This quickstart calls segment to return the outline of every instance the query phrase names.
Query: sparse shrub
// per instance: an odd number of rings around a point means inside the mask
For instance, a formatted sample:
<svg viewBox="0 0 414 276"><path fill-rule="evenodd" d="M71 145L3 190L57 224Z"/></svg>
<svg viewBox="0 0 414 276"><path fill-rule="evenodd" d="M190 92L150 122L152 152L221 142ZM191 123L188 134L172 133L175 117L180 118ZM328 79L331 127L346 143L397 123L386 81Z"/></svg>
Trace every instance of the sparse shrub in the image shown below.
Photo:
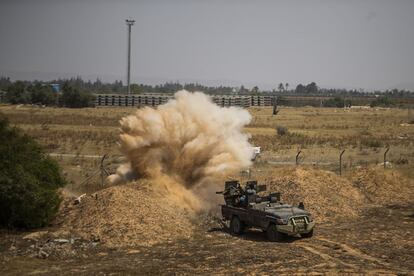
<svg viewBox="0 0 414 276"><path fill-rule="evenodd" d="M3 140L0 144L0 226L11 227L35 228L47 225L54 216L58 209L61 200L59 195L56 190L65 184L65 181L61 174L60 169L55 161L49 158L35 141L15 128L10 127L7 120L0 113L0 136Z"/></svg>
<svg viewBox="0 0 414 276"><path fill-rule="evenodd" d="M287 134L288 133L288 129L286 127L282 126L278 126L276 127L277 133L279 136L283 136Z"/></svg>
<svg viewBox="0 0 414 276"><path fill-rule="evenodd" d="M394 162L399 165L404 165L409 163L408 159L406 158L400 157L399 159Z"/></svg>
<svg viewBox="0 0 414 276"><path fill-rule="evenodd" d="M371 132L366 128L365 128L361 130L360 129L359 134L362 136L372 136Z"/></svg>
<svg viewBox="0 0 414 276"><path fill-rule="evenodd" d="M339 107L351 106L351 102L340 97L336 97L327 100L323 102L323 106L326 107Z"/></svg>
<svg viewBox="0 0 414 276"><path fill-rule="evenodd" d="M361 144L365 146L370 147L376 148L384 146L383 145L383 143L381 141L373 139L367 138L368 139L363 139L361 140Z"/></svg>
<svg viewBox="0 0 414 276"><path fill-rule="evenodd" d="M371 107L376 107L378 106L383 107L387 107L394 106L395 104L395 102L390 98L386 96L381 96L372 101L370 104Z"/></svg>

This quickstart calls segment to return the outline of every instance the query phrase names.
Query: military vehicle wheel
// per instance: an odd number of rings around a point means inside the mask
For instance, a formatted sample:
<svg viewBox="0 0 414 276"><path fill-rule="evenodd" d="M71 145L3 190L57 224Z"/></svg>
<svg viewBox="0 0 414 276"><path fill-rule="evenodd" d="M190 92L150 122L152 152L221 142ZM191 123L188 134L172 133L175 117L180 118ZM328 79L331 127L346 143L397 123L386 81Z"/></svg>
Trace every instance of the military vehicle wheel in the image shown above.
<svg viewBox="0 0 414 276"><path fill-rule="evenodd" d="M306 238L311 238L313 235L313 228L311 231L307 233L301 234L301 237Z"/></svg>
<svg viewBox="0 0 414 276"><path fill-rule="evenodd" d="M270 224L267 229L266 232L267 239L272 242L276 242L283 241L285 237L285 234L282 233L277 231L277 228L275 224Z"/></svg>
<svg viewBox="0 0 414 276"><path fill-rule="evenodd" d="M230 230L232 234L237 235L239 235L243 233L244 231L244 225L242 221L236 216L233 216L231 220L230 226Z"/></svg>

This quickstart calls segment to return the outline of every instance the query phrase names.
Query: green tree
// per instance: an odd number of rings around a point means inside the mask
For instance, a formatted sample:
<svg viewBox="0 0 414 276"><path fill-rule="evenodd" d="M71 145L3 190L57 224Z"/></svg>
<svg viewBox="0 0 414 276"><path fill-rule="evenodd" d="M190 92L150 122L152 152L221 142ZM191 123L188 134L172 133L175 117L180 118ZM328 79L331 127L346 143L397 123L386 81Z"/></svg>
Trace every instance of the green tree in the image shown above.
<svg viewBox="0 0 414 276"><path fill-rule="evenodd" d="M79 108L91 106L93 105L94 96L89 92L83 91L81 91L77 88L75 88L68 83L67 82L63 85L62 90L62 95L60 99L60 104L66 107L73 108Z"/></svg>
<svg viewBox="0 0 414 276"><path fill-rule="evenodd" d="M248 93L248 89L247 89L242 85L239 90L239 93L242 94L247 94Z"/></svg>
<svg viewBox="0 0 414 276"><path fill-rule="evenodd" d="M59 188L64 186L65 182L57 163L46 155L35 141L15 128L10 127L4 115L0 114L0 136L3 140L0 144L0 226L33 228L40 227L47 225L55 215L58 209L61 199L57 191Z"/></svg>
<svg viewBox="0 0 414 276"><path fill-rule="evenodd" d="M279 92L280 92L284 91L284 87L283 83L280 83L278 87Z"/></svg>
<svg viewBox="0 0 414 276"><path fill-rule="evenodd" d="M27 91L26 90L26 85L21 81L16 81L14 84L10 85L6 91L6 93L5 98L6 102L13 104L25 104L29 102L29 95Z"/></svg>
<svg viewBox="0 0 414 276"><path fill-rule="evenodd" d="M9 77L0 77L0 90L5 90L3 91L7 90L7 89L12 83Z"/></svg>
<svg viewBox="0 0 414 276"><path fill-rule="evenodd" d="M259 93L259 89L258 86L254 86L251 90L252 93L254 94L258 94Z"/></svg>
<svg viewBox="0 0 414 276"><path fill-rule="evenodd" d="M35 104L52 105L56 104L57 96L57 94L55 93L50 85L43 85L39 83L35 83L37 84L31 85L29 86L27 90L28 90L31 103Z"/></svg>
<svg viewBox="0 0 414 276"><path fill-rule="evenodd" d="M139 85L135 83L134 83L130 85L130 89L131 93L136 94L142 93L143 91L142 92L142 87Z"/></svg>
<svg viewBox="0 0 414 276"><path fill-rule="evenodd" d="M295 90L295 93L302 94L306 93L306 87L304 85L300 84L298 84Z"/></svg>
<svg viewBox="0 0 414 276"><path fill-rule="evenodd" d="M316 94L318 92L318 88L315 82L313 82L309 84L306 87L306 92L309 94Z"/></svg>

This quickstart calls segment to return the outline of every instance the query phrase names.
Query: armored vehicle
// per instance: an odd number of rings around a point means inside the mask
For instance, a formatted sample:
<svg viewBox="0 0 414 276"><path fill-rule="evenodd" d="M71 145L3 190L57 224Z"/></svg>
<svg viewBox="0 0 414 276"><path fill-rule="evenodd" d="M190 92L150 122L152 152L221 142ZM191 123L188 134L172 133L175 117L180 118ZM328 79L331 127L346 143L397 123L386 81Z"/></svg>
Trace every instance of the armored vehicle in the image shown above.
<svg viewBox="0 0 414 276"><path fill-rule="evenodd" d="M271 241L281 241L287 236L300 236L306 238L312 237L314 229L315 223L310 213L305 210L303 203L296 206L285 204L280 201L280 193L271 193L262 197L258 193L266 190L266 186L262 185L257 185L257 181L248 181L243 189L238 181L226 181L224 191L216 193L224 195L225 204L221 206L222 215L224 220L230 221L230 230L233 235L241 235L247 227L259 228L266 232L267 238Z"/></svg>

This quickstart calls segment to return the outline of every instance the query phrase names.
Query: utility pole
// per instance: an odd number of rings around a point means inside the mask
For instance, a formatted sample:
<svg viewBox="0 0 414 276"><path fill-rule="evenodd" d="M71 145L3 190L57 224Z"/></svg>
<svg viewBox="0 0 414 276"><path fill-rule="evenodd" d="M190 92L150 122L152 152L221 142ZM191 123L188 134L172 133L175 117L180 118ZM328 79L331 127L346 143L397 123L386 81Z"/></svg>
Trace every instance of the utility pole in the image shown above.
<svg viewBox="0 0 414 276"><path fill-rule="evenodd" d="M130 19L126 19L126 23L128 27L128 45L127 70L127 92L129 96L130 94L130 70L131 60L130 62L131 54L131 27L134 25L135 21L136 20Z"/></svg>

